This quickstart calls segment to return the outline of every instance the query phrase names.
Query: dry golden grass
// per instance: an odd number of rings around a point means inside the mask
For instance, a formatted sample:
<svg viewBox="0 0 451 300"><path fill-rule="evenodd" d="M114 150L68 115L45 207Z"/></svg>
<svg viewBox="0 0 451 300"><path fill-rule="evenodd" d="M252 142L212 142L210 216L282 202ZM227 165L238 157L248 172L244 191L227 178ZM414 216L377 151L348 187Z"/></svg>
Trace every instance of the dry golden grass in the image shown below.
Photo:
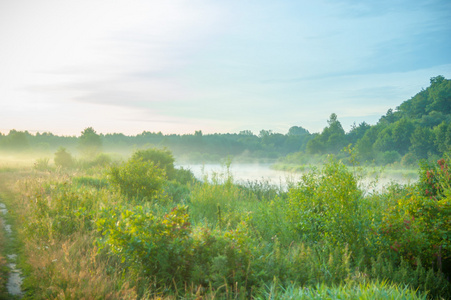
<svg viewBox="0 0 451 300"><path fill-rule="evenodd" d="M65 240L61 241L54 240L47 246L42 247L38 241L29 241L26 246L25 250L28 255L28 262L32 268L30 273L31 278L39 278L40 283L36 286L34 293L46 299L137 299L136 289L128 285L130 285L126 280L121 280L118 272L107 272L107 262L100 257L96 248L93 244L94 237L87 235L78 234L78 233ZM122 281L124 282L118 288L117 284Z"/></svg>

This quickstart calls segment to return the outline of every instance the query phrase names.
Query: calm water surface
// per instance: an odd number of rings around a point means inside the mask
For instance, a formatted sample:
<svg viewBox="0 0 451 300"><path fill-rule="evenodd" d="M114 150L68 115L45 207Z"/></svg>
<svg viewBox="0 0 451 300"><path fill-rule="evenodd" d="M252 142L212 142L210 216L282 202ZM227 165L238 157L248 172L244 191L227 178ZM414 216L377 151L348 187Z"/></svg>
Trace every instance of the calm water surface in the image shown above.
<svg viewBox="0 0 451 300"><path fill-rule="evenodd" d="M235 182L240 183L245 183L249 181L265 181L277 186L279 186L286 189L289 183L294 183L300 180L302 173L295 173L284 171L274 170L270 168L270 164L232 164L230 167L230 172ZM360 181L361 187L369 192L378 191L382 191L384 187L392 182L402 184L406 184L415 182L417 178L406 178L402 176L391 176L386 174L382 174L376 183L373 177L364 178ZM209 180L215 175L220 177L227 173L227 169L224 165L216 164L206 164L202 165L198 164L194 164L190 165L182 165L183 168L190 169L196 177L201 180L204 180L206 175Z"/></svg>

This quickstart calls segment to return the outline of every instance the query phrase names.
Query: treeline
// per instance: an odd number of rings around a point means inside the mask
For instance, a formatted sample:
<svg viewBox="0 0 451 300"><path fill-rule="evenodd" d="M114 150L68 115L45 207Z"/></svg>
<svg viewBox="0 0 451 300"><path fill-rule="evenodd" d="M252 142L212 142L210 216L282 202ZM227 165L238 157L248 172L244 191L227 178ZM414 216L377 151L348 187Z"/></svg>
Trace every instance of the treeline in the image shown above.
<svg viewBox="0 0 451 300"><path fill-rule="evenodd" d="M80 142L87 133L98 136L101 142L100 148L108 152L131 152L136 149L150 147L165 147L170 149L178 159L194 162L208 162L217 161L230 155L239 160L266 161L280 159L290 163L301 163L309 160L313 156L320 158L329 154L334 154L345 158L347 154L342 151L345 147L352 146L356 158L362 162L382 164L401 163L406 165L415 164L418 160L434 156L439 157L451 148L451 80L438 76L431 78L430 86L403 103L394 110L390 109L375 125L370 125L365 122L353 126L349 132L345 132L336 114L331 114L326 127L319 133L312 134L301 126L292 126L286 134L276 133L269 130L261 130L258 135L248 130L232 134L203 134L201 130L191 134L178 135L178 134L165 135L160 132L145 131L135 136L128 136L121 133L105 134L98 134L91 128L85 129L80 137L72 136L57 136L48 132L32 134L26 131L11 130L7 135L0 134L0 150L20 152L32 151L53 152L61 147L80 152Z"/></svg>
<svg viewBox="0 0 451 300"><path fill-rule="evenodd" d="M331 115L327 125L321 133L313 134L307 143L305 152L298 152L287 156L282 160L288 163L298 163L310 159L312 155L320 155L334 154L343 158L349 157L349 152L341 151L346 147L354 153L354 157L361 162L380 164L384 165L398 162L404 165L415 165L419 160L429 158L438 158L451 149L451 81L441 76L431 78L429 87L424 89L408 100L404 102L394 110L390 109L376 124L371 126L365 122L353 126L350 131L346 134L335 113Z"/></svg>
<svg viewBox="0 0 451 300"><path fill-rule="evenodd" d="M202 131L197 131L193 134L177 135L179 134L164 135L160 132L156 133L147 131L134 136L128 136L121 133L105 134L97 134L93 128L89 127L82 132L80 137L72 136L57 136L48 132L32 134L27 131L20 131L12 130L6 135L0 135L0 151L12 151L21 153L35 152L52 153L63 147L73 153L85 156L86 148L91 142L99 152L123 153L130 153L137 149L153 147L170 149L179 160L195 162L217 162L229 156L239 157L243 160L263 161L272 160L296 151L304 150L308 141L312 136L305 128L294 126L285 134L275 133L271 131L263 130L257 136L250 131L242 131L237 134L202 134ZM89 156L93 157L93 152Z"/></svg>

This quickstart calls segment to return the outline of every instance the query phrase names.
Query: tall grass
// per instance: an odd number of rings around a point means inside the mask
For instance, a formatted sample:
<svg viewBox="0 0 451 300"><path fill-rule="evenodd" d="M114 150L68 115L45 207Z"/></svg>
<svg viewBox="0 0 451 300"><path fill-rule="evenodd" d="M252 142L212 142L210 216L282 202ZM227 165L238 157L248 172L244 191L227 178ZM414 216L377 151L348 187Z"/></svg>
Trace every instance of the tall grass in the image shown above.
<svg viewBox="0 0 451 300"><path fill-rule="evenodd" d="M308 300L339 299L356 299L369 300L378 299L382 300L386 299L393 300L427 300L427 293L418 293L414 290L406 286L393 285L383 281L381 282L377 281L372 283L348 284L337 286L330 286L323 284L318 284L312 287L307 287L301 288L295 285L290 285L287 287L280 287L273 283L259 296L255 299L285 299Z"/></svg>
<svg viewBox="0 0 451 300"><path fill-rule="evenodd" d="M236 184L228 171L206 176L203 182L181 181L176 178L157 187L152 197L134 197L115 188L105 166L73 169L13 171L1 173L2 179L8 179L1 187L13 193L17 220L21 228L19 235L27 262L25 286L28 298L42 299L151 299L162 298L211 299L318 299L322 297L336 297L396 299L424 299L428 297L449 297L451 292L451 285L439 270L421 265L420 261L408 261L391 248L393 241L385 232L384 225L393 208L411 195L411 190L398 186L391 186L384 192L367 195L361 190L353 173L338 161L331 161L322 168L309 173L288 192L263 184ZM127 180L132 186L137 180L145 186L147 172L135 173L131 165L123 165L131 168Z"/></svg>

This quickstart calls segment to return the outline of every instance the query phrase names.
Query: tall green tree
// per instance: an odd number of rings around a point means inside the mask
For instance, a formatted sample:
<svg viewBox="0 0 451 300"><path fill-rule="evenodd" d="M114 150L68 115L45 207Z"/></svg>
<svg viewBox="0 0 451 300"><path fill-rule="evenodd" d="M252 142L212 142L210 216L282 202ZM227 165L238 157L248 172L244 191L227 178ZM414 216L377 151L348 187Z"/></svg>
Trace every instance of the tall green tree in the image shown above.
<svg viewBox="0 0 451 300"><path fill-rule="evenodd" d="M83 156L90 158L93 158L102 151L102 140L101 138L92 127L89 127L82 131L81 135L79 139L79 149Z"/></svg>
<svg viewBox="0 0 451 300"><path fill-rule="evenodd" d="M406 118L402 118L402 119L396 122L392 130L392 134L393 140L395 144L395 149L392 149L398 151L402 155L407 153L411 144L410 138L412 134L415 129L414 123L410 120Z"/></svg>
<svg viewBox="0 0 451 300"><path fill-rule="evenodd" d="M436 153L436 147L434 144L434 139L435 137L433 132L431 129L423 127L416 127L410 138L411 142L410 151L414 153L419 159L426 159L430 153L431 154Z"/></svg>
<svg viewBox="0 0 451 300"><path fill-rule="evenodd" d="M429 94L432 101L428 106L428 111L437 111L441 112L445 114L451 114L451 80L445 79L442 75L435 77L431 78L431 85L429 89Z"/></svg>
<svg viewBox="0 0 451 300"><path fill-rule="evenodd" d="M335 113L332 113L329 118L328 122L328 126L323 129L322 133L316 136L311 140L307 144L307 151L313 154L318 153L322 154L325 153L337 153L346 146L346 139L345 132Z"/></svg>
<svg viewBox="0 0 451 300"><path fill-rule="evenodd" d="M13 129L14 130L10 130L9 134L7 136L3 138L1 142L0 147L6 150L20 151L27 150L30 148L29 138L30 134L26 131L25 132L21 131L17 131Z"/></svg>
<svg viewBox="0 0 451 300"><path fill-rule="evenodd" d="M445 153L451 150L451 123L448 123L444 121L440 125L436 126L433 130L435 136L434 143L440 153Z"/></svg>

